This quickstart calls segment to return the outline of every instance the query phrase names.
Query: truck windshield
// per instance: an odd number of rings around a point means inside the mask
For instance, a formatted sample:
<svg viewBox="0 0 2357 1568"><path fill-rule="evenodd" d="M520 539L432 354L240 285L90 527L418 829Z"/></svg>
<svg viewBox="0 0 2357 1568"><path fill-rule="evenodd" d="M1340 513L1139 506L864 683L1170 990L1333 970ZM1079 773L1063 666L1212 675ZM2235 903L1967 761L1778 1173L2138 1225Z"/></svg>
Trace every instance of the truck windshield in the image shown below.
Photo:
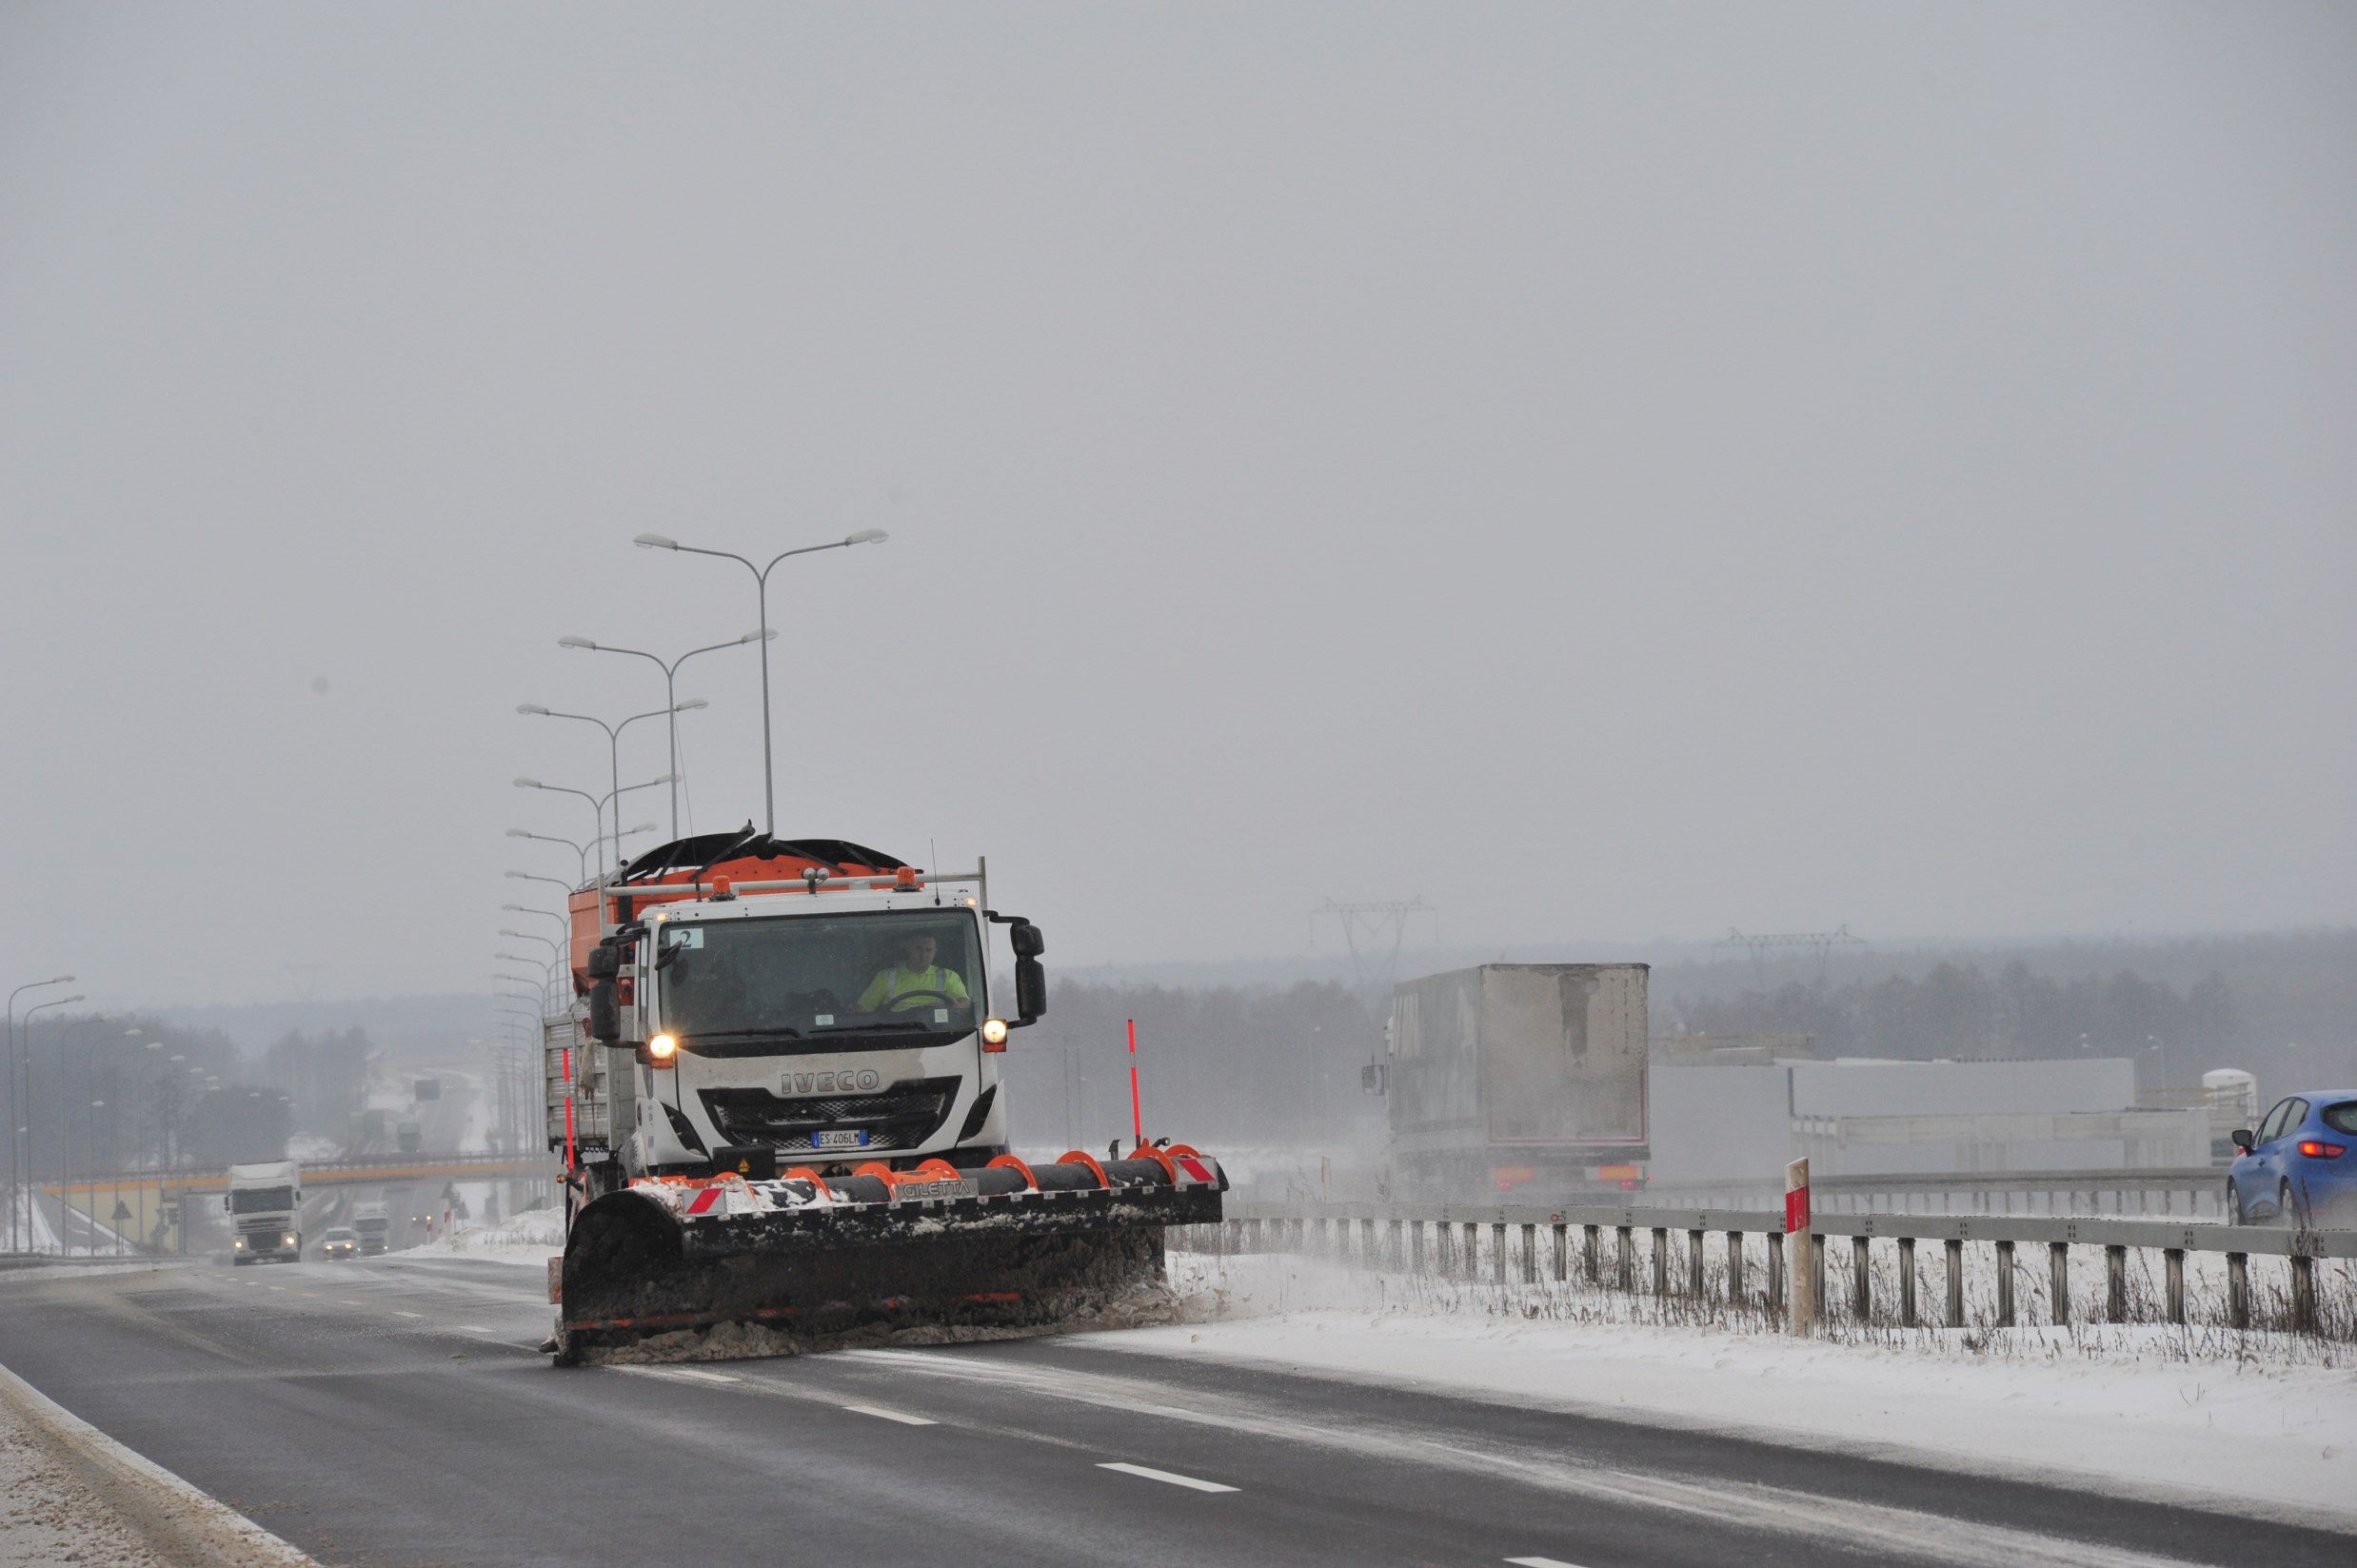
<svg viewBox="0 0 2357 1568"><path fill-rule="evenodd" d="M978 927L965 909L670 923L658 927L662 1027L681 1038L683 1048L709 1052L731 1042L809 1039L808 1050L923 1043L927 1036L962 1035L974 1028L976 1002L982 995Z"/></svg>
<svg viewBox="0 0 2357 1568"><path fill-rule="evenodd" d="M233 1189L229 1195L231 1212L239 1214L279 1212L292 1209L292 1186L282 1186Z"/></svg>

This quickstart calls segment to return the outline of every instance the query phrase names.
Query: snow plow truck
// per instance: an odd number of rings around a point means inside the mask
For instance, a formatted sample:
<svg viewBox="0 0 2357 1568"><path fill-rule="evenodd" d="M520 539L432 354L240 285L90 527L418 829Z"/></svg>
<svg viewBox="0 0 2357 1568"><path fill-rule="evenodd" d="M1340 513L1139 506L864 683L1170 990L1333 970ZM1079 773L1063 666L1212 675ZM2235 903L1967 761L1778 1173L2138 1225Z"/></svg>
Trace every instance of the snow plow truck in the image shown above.
<svg viewBox="0 0 2357 1568"><path fill-rule="evenodd" d="M1075 1152L1035 1165L1010 1152L1000 1062L1013 1034L1045 1013L1044 938L1030 921L989 908L986 870L937 876L846 840L779 840L748 827L679 840L651 851L569 899L573 1007L547 1022L548 1138L566 1163L567 1222L551 1346L562 1363L664 1335L745 1323L811 1343L871 1328L1032 1328L1079 1317L1161 1275L1164 1226L1218 1221L1227 1181L1217 1162L1186 1145L1141 1141L1124 1158ZM1001 995L990 963L996 936L1011 958L1012 994Z"/></svg>

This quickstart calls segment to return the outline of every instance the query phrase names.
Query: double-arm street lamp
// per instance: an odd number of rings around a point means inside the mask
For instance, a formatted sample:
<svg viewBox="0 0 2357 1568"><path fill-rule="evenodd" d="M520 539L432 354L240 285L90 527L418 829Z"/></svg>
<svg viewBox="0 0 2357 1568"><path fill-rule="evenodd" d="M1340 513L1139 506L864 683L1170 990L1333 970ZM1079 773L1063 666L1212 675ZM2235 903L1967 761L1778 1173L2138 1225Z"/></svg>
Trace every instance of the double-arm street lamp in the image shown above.
<svg viewBox="0 0 2357 1568"><path fill-rule="evenodd" d="M619 782L619 734L631 724L648 718L671 715L675 730L678 712L700 710L709 705L704 699L693 698L673 705L667 708L631 716L612 724L592 716L555 711L537 704L519 704L515 711L524 716L543 716L592 723L604 731L609 738L609 761L614 798L623 791ZM614 852L616 864L622 863L618 808L615 814ZM664 777L664 782L672 782L676 798L676 768Z"/></svg>
<svg viewBox="0 0 2357 1568"><path fill-rule="evenodd" d="M862 544L884 542L888 536L881 528L865 528L832 542L782 551L760 567L745 557L729 552L684 546L666 536L651 533L637 534L633 542L641 547L703 555L735 561L746 566L756 579L762 652L762 709L764 765L765 832L775 837L774 772L768 648L770 629L766 618L766 581L771 570L783 560L796 556Z"/></svg>
<svg viewBox="0 0 2357 1568"><path fill-rule="evenodd" d="M541 834L520 828L505 829L505 836L525 840L554 843L575 849L580 868L580 883L585 884L588 880L586 858L588 846L563 837ZM622 838L626 838L660 830L651 821L623 831ZM555 879L538 879L551 881Z"/></svg>
<svg viewBox="0 0 2357 1568"><path fill-rule="evenodd" d="M599 879L602 883L605 873L604 851L606 841L603 831L606 805L612 802L618 822L620 795L670 783L669 774L630 786L619 786L612 792L603 797L584 791L550 784L525 776L513 780L514 787L572 794L592 804L596 835L600 853ZM512 830L511 836L537 837Z"/></svg>
<svg viewBox="0 0 2357 1568"><path fill-rule="evenodd" d="M655 653L599 643L590 639L574 636L560 637L557 645L562 647L611 652L645 658L656 664L665 676L667 711L672 715L669 725L669 764L673 779L670 802L670 823L673 841L680 837L678 779L680 774L676 714L687 708L677 701L674 679L678 668L688 659L701 654L776 639L775 629L759 629L725 643L691 649L667 663Z"/></svg>

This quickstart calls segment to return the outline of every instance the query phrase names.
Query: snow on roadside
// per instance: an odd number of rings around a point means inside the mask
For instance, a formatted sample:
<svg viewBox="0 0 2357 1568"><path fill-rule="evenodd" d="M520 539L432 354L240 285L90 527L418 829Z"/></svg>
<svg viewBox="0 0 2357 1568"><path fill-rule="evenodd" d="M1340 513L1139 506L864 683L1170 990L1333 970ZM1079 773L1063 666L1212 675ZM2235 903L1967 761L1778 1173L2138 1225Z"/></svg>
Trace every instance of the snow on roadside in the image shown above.
<svg viewBox="0 0 2357 1568"><path fill-rule="evenodd" d="M562 1212L551 1207L532 1210L494 1223L462 1223L435 1241L402 1251L405 1258L456 1257L544 1267L546 1259L564 1250L564 1225Z"/></svg>
<svg viewBox="0 0 2357 1568"><path fill-rule="evenodd" d="M2060 1471L2102 1478L2118 1489L2222 1494L2240 1502L2357 1526L2357 1370L2294 1360L2189 1360L2169 1341L2202 1330L2149 1325L1910 1330L1847 1343L1638 1320L1610 1310L1618 1293L1584 1292L1598 1309L1582 1317L1535 1315L1509 1291L1375 1273L1297 1256L1172 1256L1172 1286L1194 1302L1188 1324L1072 1340L1094 1350L1261 1363L1394 1384L1476 1391L1503 1401L1753 1433L1781 1441L1887 1452L1895 1446L1958 1468L2052 1480Z"/></svg>

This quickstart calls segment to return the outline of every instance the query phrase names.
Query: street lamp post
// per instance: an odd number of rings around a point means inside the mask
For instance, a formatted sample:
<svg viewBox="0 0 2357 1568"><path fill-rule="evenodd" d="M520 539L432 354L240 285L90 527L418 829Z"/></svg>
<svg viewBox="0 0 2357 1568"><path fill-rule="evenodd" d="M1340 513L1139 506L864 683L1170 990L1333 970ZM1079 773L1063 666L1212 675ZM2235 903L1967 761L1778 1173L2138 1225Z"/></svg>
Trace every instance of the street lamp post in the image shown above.
<svg viewBox="0 0 2357 1568"><path fill-rule="evenodd" d="M789 557L868 543L882 543L889 537L883 529L868 528L856 531L840 540L783 551L772 558L766 566L756 567L750 559L733 553L684 546L666 536L651 533L637 534L633 542L640 546L728 559L745 566L756 578L762 640L762 697L766 834L775 835L774 773L768 648L770 629L766 618L766 583L770 570Z"/></svg>
<svg viewBox="0 0 2357 1568"><path fill-rule="evenodd" d="M669 724L669 766L674 777L670 797L670 822L672 840L680 838L678 777L680 770L677 744L676 713L683 710L676 698L675 676L680 665L696 655L776 639L775 629L761 628L730 642L691 649L667 663L652 652L602 644L586 638L568 636L558 639L561 647L612 652L645 658L656 664L665 676L668 711L673 715Z"/></svg>
<svg viewBox="0 0 2357 1568"><path fill-rule="evenodd" d="M592 723L607 734L609 741L609 763L614 799L618 800L623 788L619 783L619 734L630 724L648 718L671 714L675 737L678 712L700 710L709 705L704 699L691 698L684 702L675 702L664 710L657 710L630 716L611 725L593 716L555 711L538 704L519 704L515 711L524 716L543 716ZM614 819L615 826L614 846L616 865L621 863L619 811L617 807ZM676 801L676 765L674 762L673 772L664 777L673 784L673 794Z"/></svg>
<svg viewBox="0 0 2357 1568"><path fill-rule="evenodd" d="M8 996L6 1014L9 1056L10 1157L8 1179L10 1205L8 1232L11 1252L19 1248L17 1206L22 1201L18 1184L19 1141L28 1143L23 1158L26 1183L29 1187L32 1174L29 1143L30 1128L23 1104L30 1099L30 1063L29 1043L26 1054L24 1101L19 1099L17 1085L17 1022L13 1010L14 1001L25 991L73 982L74 975L67 974L17 986Z"/></svg>
<svg viewBox="0 0 2357 1568"><path fill-rule="evenodd" d="M83 994L69 997L30 1006L23 1021L25 1031L25 1070L27 1096L24 1132L28 1141L26 1163L26 1188L23 1201L30 1205L35 1174L30 1141L31 1129L30 1096L32 1074L32 1048L31 1021L38 1012L85 1001ZM64 1073L65 1041L61 1030L59 1049L61 1108L65 1098ZM29 1247L31 1240L31 1218L29 1210L26 1221L26 1241ZM61 1204L64 1152L61 1147ZM61 1231L60 1245L65 1245ZM61 1109L61 1127L64 1121Z"/></svg>

